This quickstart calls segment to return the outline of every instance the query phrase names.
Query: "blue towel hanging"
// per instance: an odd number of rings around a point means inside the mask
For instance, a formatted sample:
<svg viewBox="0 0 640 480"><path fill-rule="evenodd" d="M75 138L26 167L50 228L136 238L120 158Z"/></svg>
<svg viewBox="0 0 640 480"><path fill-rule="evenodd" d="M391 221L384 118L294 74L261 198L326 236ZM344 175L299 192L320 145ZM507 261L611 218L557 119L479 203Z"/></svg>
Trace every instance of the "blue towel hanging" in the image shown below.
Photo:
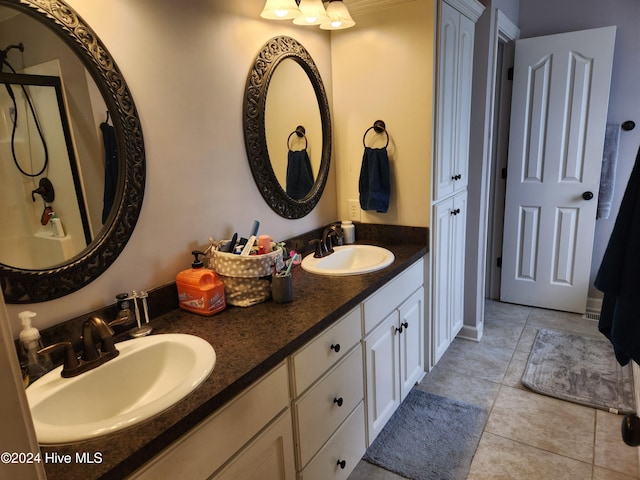
<svg viewBox="0 0 640 480"><path fill-rule="evenodd" d="M312 190L314 183L314 179L310 160L306 149L295 151L288 150L288 159L286 179L286 192L289 197L298 200L303 199Z"/></svg>
<svg viewBox="0 0 640 480"><path fill-rule="evenodd" d="M390 169L388 156L386 148L372 148L365 146L359 181L360 205L363 210L374 210L380 213L385 213L388 211L390 195Z"/></svg>

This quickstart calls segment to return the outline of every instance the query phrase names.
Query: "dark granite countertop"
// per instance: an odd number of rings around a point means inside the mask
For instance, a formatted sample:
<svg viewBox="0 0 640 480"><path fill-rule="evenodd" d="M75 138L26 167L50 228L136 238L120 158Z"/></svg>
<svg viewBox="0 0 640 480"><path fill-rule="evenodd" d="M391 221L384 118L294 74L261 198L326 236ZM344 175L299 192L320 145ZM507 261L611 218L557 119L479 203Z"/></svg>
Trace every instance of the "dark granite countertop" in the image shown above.
<svg viewBox="0 0 640 480"><path fill-rule="evenodd" d="M368 274L342 277L319 276L308 273L298 267L293 270L294 302L286 304L278 304L270 300L247 308L228 306L226 310L211 317L200 316L176 309L152 319L154 334L169 333L184 333L196 335L210 342L216 351L217 359L213 372L200 387L165 412L141 424L96 440L69 445L42 447L43 453L70 454L75 461L76 453L92 455L100 452L101 463L87 464L72 462L68 464L47 463L45 467L48 479L119 479L124 478L211 414L336 321L375 291L427 253L427 228L393 227L394 231L411 228L411 235L379 235L379 231L370 231L371 238L364 237L365 229L358 236L359 242L384 246L394 252L395 260L392 265L380 271Z"/></svg>

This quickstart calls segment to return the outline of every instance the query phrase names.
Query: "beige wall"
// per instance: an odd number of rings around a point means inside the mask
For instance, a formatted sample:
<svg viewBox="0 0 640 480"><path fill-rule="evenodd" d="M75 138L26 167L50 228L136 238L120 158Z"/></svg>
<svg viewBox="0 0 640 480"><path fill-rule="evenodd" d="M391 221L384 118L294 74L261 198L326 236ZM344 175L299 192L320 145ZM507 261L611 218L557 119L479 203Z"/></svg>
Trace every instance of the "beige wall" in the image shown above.
<svg viewBox="0 0 640 480"><path fill-rule="evenodd" d="M432 119L434 20L434 0L420 0L359 17L356 27L333 34L331 44L334 96L335 154L338 166L338 210L341 218L347 219L348 199L359 199L358 182L363 152L362 134L378 119L384 120L391 137L389 148L392 176L392 190L389 211L384 214L368 211L362 213L362 222L418 226L429 226L430 194L430 165L432 142Z"/></svg>

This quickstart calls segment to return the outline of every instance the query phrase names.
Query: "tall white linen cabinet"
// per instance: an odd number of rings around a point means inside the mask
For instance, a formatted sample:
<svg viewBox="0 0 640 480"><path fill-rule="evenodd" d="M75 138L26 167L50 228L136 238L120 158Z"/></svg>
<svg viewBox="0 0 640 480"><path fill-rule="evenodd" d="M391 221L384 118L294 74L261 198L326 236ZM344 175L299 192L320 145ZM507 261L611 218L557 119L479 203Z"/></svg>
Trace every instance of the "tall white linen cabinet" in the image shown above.
<svg viewBox="0 0 640 480"><path fill-rule="evenodd" d="M434 159L432 166L431 265L432 365L436 364L463 326L464 304L464 271L470 124L474 39L476 22L485 9L477 0L438 0L436 62L437 66Z"/></svg>

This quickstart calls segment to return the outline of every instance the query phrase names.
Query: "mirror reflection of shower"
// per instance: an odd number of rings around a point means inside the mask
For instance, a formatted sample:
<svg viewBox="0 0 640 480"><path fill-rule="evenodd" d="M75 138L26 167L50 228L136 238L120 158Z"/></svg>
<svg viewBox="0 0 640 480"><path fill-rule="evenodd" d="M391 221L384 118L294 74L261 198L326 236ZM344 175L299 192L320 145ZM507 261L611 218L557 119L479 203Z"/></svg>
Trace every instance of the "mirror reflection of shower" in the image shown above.
<svg viewBox="0 0 640 480"><path fill-rule="evenodd" d="M84 197L64 99L60 66L57 59L25 68L14 69L13 56L17 57L15 65L24 64L20 57L26 48L21 43L11 44L0 51L0 83L4 84L0 91L0 180L2 184L0 191L0 223L4 226L0 235L0 263L32 269L46 268L67 261L85 248L91 241L91 228L87 216ZM55 185L56 198L38 193L44 182Z"/></svg>
<svg viewBox="0 0 640 480"><path fill-rule="evenodd" d="M5 82L5 87L8 94L13 105L9 110L9 115L12 123L11 134L11 148L13 160L16 167L22 174L28 177L37 177L45 172L48 166L48 149L32 102L28 92L24 85L20 85L24 99L28 107L28 113L30 114L42 145L43 155L42 168L35 174L33 167L33 154L30 158L30 168L25 169L21 166L16 153L16 134L18 130L19 119L18 115L19 111L15 94L11 84ZM10 45L0 51L0 72L17 73L7 58L9 51L16 49L24 53L24 45L21 43ZM19 122L28 127L28 120Z"/></svg>

